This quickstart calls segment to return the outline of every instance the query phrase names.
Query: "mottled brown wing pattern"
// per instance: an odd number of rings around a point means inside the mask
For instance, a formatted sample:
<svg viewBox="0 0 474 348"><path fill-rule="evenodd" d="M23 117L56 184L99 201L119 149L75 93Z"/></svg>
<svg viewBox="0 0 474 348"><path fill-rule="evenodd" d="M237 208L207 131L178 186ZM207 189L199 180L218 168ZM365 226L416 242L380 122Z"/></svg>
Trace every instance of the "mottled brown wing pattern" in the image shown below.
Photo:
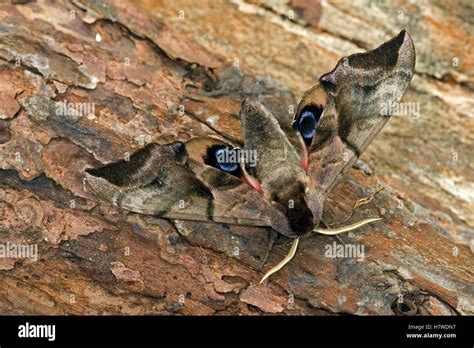
<svg viewBox="0 0 474 348"><path fill-rule="evenodd" d="M273 209L260 194L239 179L200 162L200 139L196 138L188 144L177 142L165 145L157 144L150 144L134 153L128 160L122 160L97 168L91 168L86 171L86 178L89 185L97 195L118 207L134 212L174 219L217 222L255 226L271 226L280 233L285 233L288 228L285 217ZM189 157L187 147L192 154L197 158Z"/></svg>
<svg viewBox="0 0 474 348"><path fill-rule="evenodd" d="M400 34L373 50L365 53L355 54L341 59L332 71L321 76L318 84L305 93L298 107L294 122L309 108L313 108L313 112L320 113L316 133L310 144L306 144L308 151L308 175L311 180L311 186L322 202L344 174L354 163L390 118L385 112L387 104L399 102L405 91L414 73L415 52L412 40L403 30Z"/></svg>
<svg viewBox="0 0 474 348"><path fill-rule="evenodd" d="M235 148L211 137L194 137L186 143L150 144L133 154L128 161L123 160L95 169L87 169L87 181L97 194L117 206L135 212L168 218L271 227L279 233L292 238L311 233L320 221L324 200L343 174L350 168L387 121L389 117L382 112L385 104L399 102L414 73L415 52L410 36L403 30L399 35L373 50L341 59L333 70L320 78L318 84L305 93L297 109L291 128L284 122L287 116L282 105L272 103L269 97L244 98L240 112L244 149L248 153L255 153L256 163L251 166L239 160L219 160L217 156L236 152Z"/></svg>

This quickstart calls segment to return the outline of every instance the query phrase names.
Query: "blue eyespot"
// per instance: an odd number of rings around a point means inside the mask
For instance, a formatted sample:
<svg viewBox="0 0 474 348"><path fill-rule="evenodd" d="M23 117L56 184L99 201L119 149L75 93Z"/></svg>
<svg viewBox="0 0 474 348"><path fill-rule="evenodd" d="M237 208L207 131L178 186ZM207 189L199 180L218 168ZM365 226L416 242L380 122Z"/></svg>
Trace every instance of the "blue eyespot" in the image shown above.
<svg viewBox="0 0 474 348"><path fill-rule="evenodd" d="M298 125L301 133L304 138L311 138L315 135L316 131L316 119L312 111L304 111L301 115Z"/></svg>
<svg viewBox="0 0 474 348"><path fill-rule="evenodd" d="M229 162L229 158L232 156L235 151L234 150L227 147L223 148L219 148L215 153L216 161L220 169L226 172L232 172L236 171L239 167L238 163L234 162Z"/></svg>
<svg viewBox="0 0 474 348"><path fill-rule="evenodd" d="M206 154L204 158L204 163L211 166L224 172L235 176L240 177L242 174L235 149L223 144L217 144L219 145L214 145L208 148Z"/></svg>
<svg viewBox="0 0 474 348"><path fill-rule="evenodd" d="M322 113L323 109L317 106L313 105L308 105L301 111L297 119L297 127L304 140L307 145L310 145L314 136L315 136L318 123Z"/></svg>

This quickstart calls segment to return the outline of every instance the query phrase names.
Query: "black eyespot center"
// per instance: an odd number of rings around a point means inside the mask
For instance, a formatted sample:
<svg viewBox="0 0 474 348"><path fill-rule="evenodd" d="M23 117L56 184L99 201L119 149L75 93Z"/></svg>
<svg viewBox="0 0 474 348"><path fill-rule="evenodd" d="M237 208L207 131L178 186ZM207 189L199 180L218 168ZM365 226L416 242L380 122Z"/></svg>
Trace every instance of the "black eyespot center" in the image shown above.
<svg viewBox="0 0 474 348"><path fill-rule="evenodd" d="M233 175L240 178L242 174L235 148L222 144L216 144L218 145L213 145L207 149L206 154L204 158L204 163L222 171L229 174Z"/></svg>
<svg viewBox="0 0 474 348"><path fill-rule="evenodd" d="M323 111L322 107L312 104L311 104L304 107L298 115L296 124L297 128L304 140L307 145L310 145L316 133L317 126Z"/></svg>

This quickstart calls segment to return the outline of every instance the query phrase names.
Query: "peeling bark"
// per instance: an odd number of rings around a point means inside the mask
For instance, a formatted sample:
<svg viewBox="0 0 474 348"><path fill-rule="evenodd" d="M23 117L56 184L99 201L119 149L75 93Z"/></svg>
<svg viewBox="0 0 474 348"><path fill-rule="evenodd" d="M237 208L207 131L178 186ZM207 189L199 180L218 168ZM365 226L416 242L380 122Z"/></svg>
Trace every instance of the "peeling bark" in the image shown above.
<svg viewBox="0 0 474 348"><path fill-rule="evenodd" d="M473 92L473 45L472 6L464 1L454 5L431 1L429 14L410 2L371 4L342 2L322 3L313 8L310 1L275 2L262 0L222 2L204 1L140 2L139 7L118 1L70 1L0 5L0 245L38 245L38 259L0 257L0 314L245 314L326 315L330 314L439 315L474 314L474 218L474 165L470 159L474 151ZM327 224L342 224L350 215L354 219L381 215L384 222L340 237L314 236L301 241L297 257L267 284L258 286L263 260L272 237L270 229L185 221L173 221L126 212L98 200L84 186L84 169L119 159L150 142L164 143L207 134L239 145L242 139L238 116L240 101L246 94L260 95L267 107L285 109L324 72L330 70L340 56L376 46L403 28L410 31L417 50L417 73L404 101L420 103L419 117L395 117L326 201L323 219ZM364 245L365 259L326 257L325 250L331 245ZM279 237L265 268L278 262L289 250L288 240ZM368 204L353 210L355 202L381 189ZM56 112L60 101L77 112ZM76 109L78 105L94 106L93 112ZM192 11L194 5L206 11Z"/></svg>

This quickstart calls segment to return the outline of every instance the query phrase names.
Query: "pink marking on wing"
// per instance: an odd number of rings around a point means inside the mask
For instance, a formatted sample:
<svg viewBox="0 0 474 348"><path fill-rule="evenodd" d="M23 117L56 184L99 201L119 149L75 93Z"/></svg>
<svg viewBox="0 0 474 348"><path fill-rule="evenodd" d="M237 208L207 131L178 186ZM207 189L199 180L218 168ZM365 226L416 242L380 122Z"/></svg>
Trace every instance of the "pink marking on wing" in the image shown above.
<svg viewBox="0 0 474 348"><path fill-rule="evenodd" d="M242 175L241 179L252 187L258 192L263 193L263 190L259 182L253 177L249 175Z"/></svg>
<svg viewBox="0 0 474 348"><path fill-rule="evenodd" d="M307 172L309 163L309 154L308 147L305 145L304 144L301 156L301 165L305 172Z"/></svg>

